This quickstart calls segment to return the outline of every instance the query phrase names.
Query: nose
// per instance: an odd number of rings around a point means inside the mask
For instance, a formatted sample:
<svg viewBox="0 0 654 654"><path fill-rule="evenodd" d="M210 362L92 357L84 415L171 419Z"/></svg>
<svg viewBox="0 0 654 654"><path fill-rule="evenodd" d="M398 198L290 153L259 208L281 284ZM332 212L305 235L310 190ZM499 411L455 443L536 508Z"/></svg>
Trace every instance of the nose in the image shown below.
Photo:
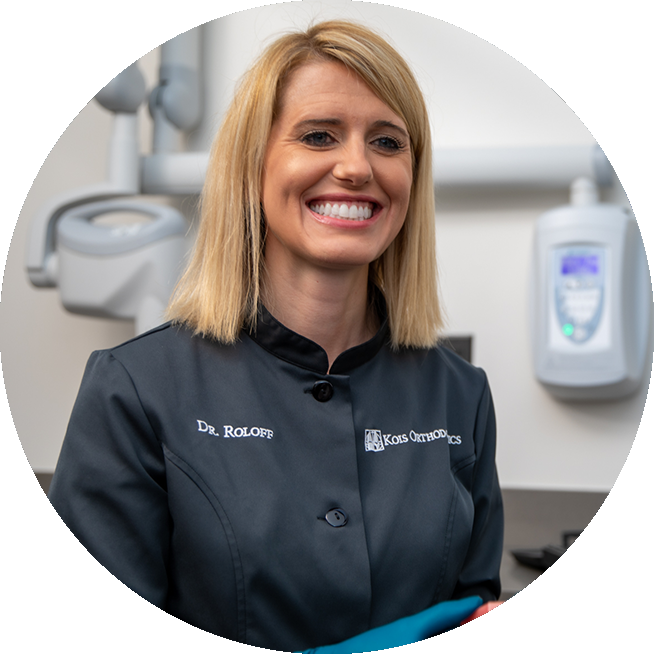
<svg viewBox="0 0 654 654"><path fill-rule="evenodd" d="M368 153L364 143L351 143L344 147L340 151L340 155L333 169L333 176L340 180L357 187L362 186L367 182L371 180L373 176L373 172Z"/></svg>

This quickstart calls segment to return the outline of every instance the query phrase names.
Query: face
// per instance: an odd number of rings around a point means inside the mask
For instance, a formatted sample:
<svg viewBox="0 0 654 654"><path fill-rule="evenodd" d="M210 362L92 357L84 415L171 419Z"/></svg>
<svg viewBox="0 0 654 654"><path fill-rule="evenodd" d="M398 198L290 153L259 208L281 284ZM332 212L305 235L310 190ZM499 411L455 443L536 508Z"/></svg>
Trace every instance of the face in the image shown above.
<svg viewBox="0 0 654 654"><path fill-rule="evenodd" d="M404 121L373 93L361 78L338 63L318 62L304 65L290 74L282 93L278 115L273 125L265 157L262 181L262 198L267 224L265 257L267 265L305 266L342 269L366 266L382 254L397 235L405 220L412 184L412 157L408 132Z"/></svg>

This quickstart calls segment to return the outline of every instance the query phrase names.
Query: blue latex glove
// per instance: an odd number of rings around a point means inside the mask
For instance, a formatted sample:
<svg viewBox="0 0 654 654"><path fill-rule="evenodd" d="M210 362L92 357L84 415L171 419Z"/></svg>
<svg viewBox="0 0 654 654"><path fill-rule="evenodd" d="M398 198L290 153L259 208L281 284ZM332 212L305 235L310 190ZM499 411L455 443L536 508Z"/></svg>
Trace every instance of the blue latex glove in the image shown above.
<svg viewBox="0 0 654 654"><path fill-rule="evenodd" d="M581 616L573 609L566 609L561 603L557 594L550 590L523 590L513 597L511 601L520 602L542 609L548 626L543 631L542 642L545 649L553 654L577 654L581 642L576 632L581 622ZM451 645L463 645L463 637L460 629L456 628L445 632L442 639ZM500 653L515 654L515 649L503 648L498 648L493 651Z"/></svg>
<svg viewBox="0 0 654 654"><path fill-rule="evenodd" d="M462 621L473 613L484 602L478 595L457 600L441 602L417 614L400 619L388 624L362 633L339 643L307 650L302 654L351 654L375 651L411 644L458 626Z"/></svg>

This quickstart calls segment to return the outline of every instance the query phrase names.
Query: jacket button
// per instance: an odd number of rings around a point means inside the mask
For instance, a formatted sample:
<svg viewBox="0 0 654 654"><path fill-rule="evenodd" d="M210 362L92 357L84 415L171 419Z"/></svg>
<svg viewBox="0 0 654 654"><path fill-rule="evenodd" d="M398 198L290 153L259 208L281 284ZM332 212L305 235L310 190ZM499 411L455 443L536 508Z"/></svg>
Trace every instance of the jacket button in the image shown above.
<svg viewBox="0 0 654 654"><path fill-rule="evenodd" d="M334 391L333 387L331 383L327 381L317 381L314 385L312 389L312 394L315 399L320 402L327 402L332 398Z"/></svg>
<svg viewBox="0 0 654 654"><path fill-rule="evenodd" d="M325 516L326 521L333 527L341 527L346 524L348 519L347 514L343 510L338 508L334 508L327 512Z"/></svg>

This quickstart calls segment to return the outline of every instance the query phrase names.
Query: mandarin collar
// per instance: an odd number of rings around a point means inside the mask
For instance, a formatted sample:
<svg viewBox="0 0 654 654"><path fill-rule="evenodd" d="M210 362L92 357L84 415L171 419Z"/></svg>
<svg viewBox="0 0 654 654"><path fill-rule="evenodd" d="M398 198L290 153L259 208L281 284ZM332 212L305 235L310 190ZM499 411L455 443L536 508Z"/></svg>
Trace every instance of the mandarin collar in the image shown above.
<svg viewBox="0 0 654 654"><path fill-rule="evenodd" d="M256 326L248 335L259 345L275 356L290 363L321 374L345 374L372 359L388 340L389 332L388 319L384 300L380 293L375 302L379 315L381 326L375 335L369 340L343 352L335 359L330 370L326 351L318 344L284 326L261 304L259 308Z"/></svg>

